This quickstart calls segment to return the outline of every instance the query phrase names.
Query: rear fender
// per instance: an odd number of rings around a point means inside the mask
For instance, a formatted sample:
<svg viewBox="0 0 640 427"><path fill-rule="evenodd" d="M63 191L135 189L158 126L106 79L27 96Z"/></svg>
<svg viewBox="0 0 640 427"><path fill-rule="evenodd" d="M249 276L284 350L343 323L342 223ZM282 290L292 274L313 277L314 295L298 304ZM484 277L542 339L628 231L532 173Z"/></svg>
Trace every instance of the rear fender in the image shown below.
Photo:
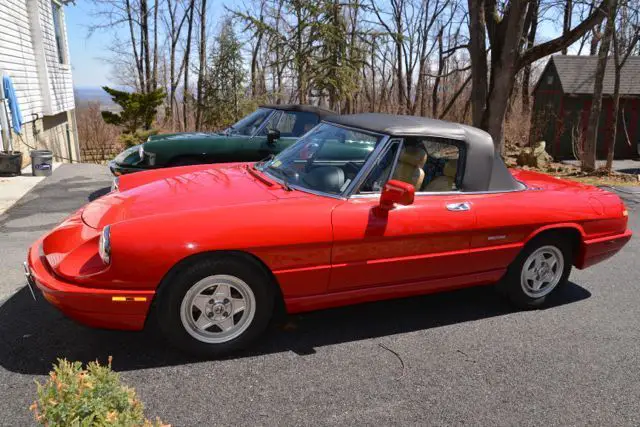
<svg viewBox="0 0 640 427"><path fill-rule="evenodd" d="M547 225L539 228L535 230L526 237L525 242L524 240L525 245L535 238L541 234L546 232L557 231L563 231L569 229L574 230L578 232L580 236L580 240L583 241L587 235L584 230L579 224L573 223L557 223L555 224Z"/></svg>

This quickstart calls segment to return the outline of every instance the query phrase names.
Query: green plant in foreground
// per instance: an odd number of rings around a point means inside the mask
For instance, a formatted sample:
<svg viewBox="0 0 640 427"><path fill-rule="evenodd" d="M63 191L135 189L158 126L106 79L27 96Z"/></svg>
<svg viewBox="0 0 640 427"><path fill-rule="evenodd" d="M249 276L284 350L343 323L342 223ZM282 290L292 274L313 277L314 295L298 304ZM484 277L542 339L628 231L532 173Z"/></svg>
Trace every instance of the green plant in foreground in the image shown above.
<svg viewBox="0 0 640 427"><path fill-rule="evenodd" d="M36 421L43 425L50 426L149 426L166 426L158 420L152 422L145 418L142 404L136 395L135 390L120 383L119 375L111 369L111 356L106 367L96 362L90 362L84 370L81 362L71 362L59 358L43 385L36 381L38 398L30 407Z"/></svg>

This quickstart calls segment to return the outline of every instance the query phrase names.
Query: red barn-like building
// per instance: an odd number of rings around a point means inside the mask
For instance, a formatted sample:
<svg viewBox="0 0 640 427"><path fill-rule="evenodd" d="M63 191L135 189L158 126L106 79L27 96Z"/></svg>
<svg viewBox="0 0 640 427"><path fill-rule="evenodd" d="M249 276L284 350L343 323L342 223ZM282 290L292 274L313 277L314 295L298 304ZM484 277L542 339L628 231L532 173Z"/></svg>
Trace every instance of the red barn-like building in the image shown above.
<svg viewBox="0 0 640 427"><path fill-rule="evenodd" d="M547 142L546 149L556 159L574 158L574 149L583 147L593 97L595 74L597 63L597 56L578 56L556 55L549 60L533 91L534 99L530 142L543 140ZM640 132L640 56L633 56L628 59L621 71L620 102L617 136L614 151L615 158L626 159L639 157ZM613 143L613 114L614 64L612 56L608 61L603 84L602 110L598 128L597 159L605 159Z"/></svg>

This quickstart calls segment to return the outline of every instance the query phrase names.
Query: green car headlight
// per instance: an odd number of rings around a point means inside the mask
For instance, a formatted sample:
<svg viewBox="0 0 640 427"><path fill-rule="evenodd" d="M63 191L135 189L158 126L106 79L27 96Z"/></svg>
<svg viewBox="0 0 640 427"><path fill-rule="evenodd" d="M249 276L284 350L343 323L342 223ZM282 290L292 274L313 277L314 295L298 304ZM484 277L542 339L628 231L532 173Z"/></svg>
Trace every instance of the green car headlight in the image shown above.
<svg viewBox="0 0 640 427"><path fill-rule="evenodd" d="M145 153L147 160L148 165L153 166L155 165L156 161L156 157L155 153L149 152L145 152Z"/></svg>

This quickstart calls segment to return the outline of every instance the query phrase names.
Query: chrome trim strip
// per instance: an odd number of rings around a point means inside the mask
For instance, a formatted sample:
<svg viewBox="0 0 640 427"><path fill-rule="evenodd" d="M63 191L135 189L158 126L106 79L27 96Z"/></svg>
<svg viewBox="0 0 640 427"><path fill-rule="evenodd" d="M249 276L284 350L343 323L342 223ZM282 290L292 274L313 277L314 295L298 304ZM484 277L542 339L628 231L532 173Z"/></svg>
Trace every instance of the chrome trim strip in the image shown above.
<svg viewBox="0 0 640 427"><path fill-rule="evenodd" d="M31 294L34 301L36 301L36 297L34 292L33 287L36 286L35 279L27 262L25 261L23 264L24 273L26 278L27 284L27 286Z"/></svg>
<svg viewBox="0 0 640 427"><path fill-rule="evenodd" d="M522 192L528 190L528 187L524 186L526 187L522 189L507 190L501 191L477 191L473 192L455 191L431 192L416 192L414 196L421 196L450 195L471 195L494 194L511 193L518 192ZM376 193L374 194L357 194L350 196L353 198L371 198L380 197L380 193Z"/></svg>
<svg viewBox="0 0 640 427"><path fill-rule="evenodd" d="M343 194L345 198L349 198L351 194L355 191L355 189L359 188L362 183L380 157L380 154L388 145L390 138L389 136L385 135L375 148L369 155L368 159L353 180L345 190L342 194Z"/></svg>
<svg viewBox="0 0 640 427"><path fill-rule="evenodd" d="M388 150L392 148L393 144L398 143L399 147L394 158L393 163L393 167L389 176L390 180L392 176L395 171L400 154L404 143L404 139L400 138L394 138L388 137L391 139L388 143L386 148L378 156L377 161L381 160ZM355 189L354 187L353 193L355 193L361 186L364 182L364 178L366 178L373 168L376 162L374 162L370 169ZM367 195L377 195L380 193L369 192L371 193L364 193ZM354 194L353 197L360 195L358 194Z"/></svg>

